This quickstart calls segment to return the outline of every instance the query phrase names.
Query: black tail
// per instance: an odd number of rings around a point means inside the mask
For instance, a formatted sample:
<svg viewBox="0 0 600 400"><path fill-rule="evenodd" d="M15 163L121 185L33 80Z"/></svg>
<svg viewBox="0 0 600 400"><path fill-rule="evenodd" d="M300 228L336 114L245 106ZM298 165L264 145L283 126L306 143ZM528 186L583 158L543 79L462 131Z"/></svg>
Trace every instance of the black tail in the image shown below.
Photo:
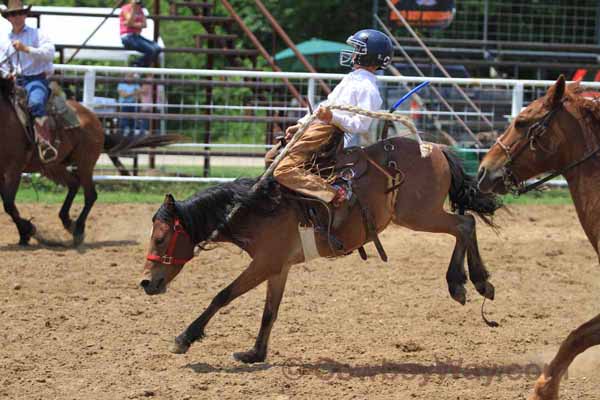
<svg viewBox="0 0 600 400"><path fill-rule="evenodd" d="M186 141L185 137L177 134L155 135L148 135L124 136L120 134L105 134L104 147L103 151L108 154L111 161L118 171L120 175L127 176L131 174L119 159L119 154L133 150L146 147L159 147L179 142Z"/></svg>
<svg viewBox="0 0 600 400"><path fill-rule="evenodd" d="M147 135L125 136L118 134L105 134L104 148L104 152L111 154L123 153L132 150L147 147L159 147L185 141L185 137L177 134L155 135L145 134Z"/></svg>
<svg viewBox="0 0 600 400"><path fill-rule="evenodd" d="M495 211L503 206L500 198L496 195L492 193L483 193L478 189L476 178L467 174L464 169L461 161L453 151L445 147L442 151L448 162L452 177L449 193L450 200L453 211L457 211L462 214L468 209L478 214L485 223L493 227L495 226L491 219Z"/></svg>

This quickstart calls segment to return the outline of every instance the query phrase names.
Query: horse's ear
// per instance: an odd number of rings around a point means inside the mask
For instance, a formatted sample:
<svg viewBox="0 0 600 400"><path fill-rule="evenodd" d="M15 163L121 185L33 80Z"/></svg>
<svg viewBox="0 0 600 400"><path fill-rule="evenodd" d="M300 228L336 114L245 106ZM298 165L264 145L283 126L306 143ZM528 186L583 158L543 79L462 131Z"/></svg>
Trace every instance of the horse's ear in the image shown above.
<svg viewBox="0 0 600 400"><path fill-rule="evenodd" d="M170 210L174 209L175 204L175 200L172 194L171 195L170 193L165 195L164 204L167 208L172 209Z"/></svg>
<svg viewBox="0 0 600 400"><path fill-rule="evenodd" d="M562 73L553 86L548 90L547 95L547 107L552 108L559 104L564 96L565 92L565 84L566 80L564 75Z"/></svg>

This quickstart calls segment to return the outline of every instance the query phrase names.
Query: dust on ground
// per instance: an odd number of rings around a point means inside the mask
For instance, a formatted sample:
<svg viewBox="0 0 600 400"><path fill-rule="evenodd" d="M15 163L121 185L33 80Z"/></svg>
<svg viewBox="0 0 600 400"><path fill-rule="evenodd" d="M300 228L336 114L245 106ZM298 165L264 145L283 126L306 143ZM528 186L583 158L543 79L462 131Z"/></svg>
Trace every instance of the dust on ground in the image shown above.
<svg viewBox="0 0 600 400"><path fill-rule="evenodd" d="M0 239L0 340L0 398L19 399L236 399L240 398L283 399L301 398L438 399L523 399L529 393L542 364L550 359L568 332L599 313L600 273L598 260L581 229L572 206L513 206L513 216L502 212L498 220L503 227L499 235L478 223L479 244L496 288L496 300L486 305L488 316L501 326L489 329L479 317L482 299L468 283L468 304L462 307L449 297L444 279L454 242L450 236L417 233L392 226L381 237L391 262L380 262L373 247L368 245L369 261L363 262L356 254L334 260L321 260L293 267L271 340L267 362L246 366L232 359L231 354L252 347L260 324L265 294L264 285L233 302L209 323L204 341L195 343L186 355L169 354L168 345L248 263L248 257L230 245L203 254L188 264L164 296L148 297L137 286L144 260L154 205L96 205L89 219L86 243L81 249L46 248L34 243L29 249L18 248L16 230L7 215L0 218L5 233ZM597 350L578 358L562 388L562 399L600 399L600 364ZM30 204L21 206L23 216L35 216L34 224L62 236L55 206Z"/></svg>

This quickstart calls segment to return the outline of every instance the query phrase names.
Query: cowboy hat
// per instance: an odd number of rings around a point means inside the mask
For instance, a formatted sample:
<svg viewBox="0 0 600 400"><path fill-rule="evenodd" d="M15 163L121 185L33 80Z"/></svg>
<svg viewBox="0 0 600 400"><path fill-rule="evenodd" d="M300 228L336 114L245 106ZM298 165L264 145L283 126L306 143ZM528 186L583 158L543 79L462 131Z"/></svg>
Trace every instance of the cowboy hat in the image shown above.
<svg viewBox="0 0 600 400"><path fill-rule="evenodd" d="M16 14L24 13L28 13L31 9L31 5L25 6L23 5L21 0L5 0L6 8L4 8L0 11L3 17L5 17Z"/></svg>

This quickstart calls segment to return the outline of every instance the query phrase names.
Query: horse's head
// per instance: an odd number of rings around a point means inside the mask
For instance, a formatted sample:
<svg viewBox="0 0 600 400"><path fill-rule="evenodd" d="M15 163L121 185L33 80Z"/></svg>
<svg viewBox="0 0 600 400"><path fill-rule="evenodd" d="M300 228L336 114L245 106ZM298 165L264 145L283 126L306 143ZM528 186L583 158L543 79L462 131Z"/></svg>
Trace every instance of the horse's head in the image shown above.
<svg viewBox="0 0 600 400"><path fill-rule="evenodd" d="M516 187L528 179L547 171L557 169L557 164L560 160L556 153L562 146L566 139L561 121L563 117L570 114L565 112L564 99L566 90L564 77L562 74L554 85L550 87L545 96L537 99L520 112L503 134L499 137L481 162L478 173L478 179L479 187L482 192L494 192L503 194Z"/></svg>
<svg viewBox="0 0 600 400"><path fill-rule="evenodd" d="M150 240L149 251L147 256L143 274L140 284L148 295L162 294L166 292L167 286L178 274L182 269L185 263L193 257L195 245L190 235L185 229L177 213L173 195L167 194L163 203L153 218L153 227Z"/></svg>

